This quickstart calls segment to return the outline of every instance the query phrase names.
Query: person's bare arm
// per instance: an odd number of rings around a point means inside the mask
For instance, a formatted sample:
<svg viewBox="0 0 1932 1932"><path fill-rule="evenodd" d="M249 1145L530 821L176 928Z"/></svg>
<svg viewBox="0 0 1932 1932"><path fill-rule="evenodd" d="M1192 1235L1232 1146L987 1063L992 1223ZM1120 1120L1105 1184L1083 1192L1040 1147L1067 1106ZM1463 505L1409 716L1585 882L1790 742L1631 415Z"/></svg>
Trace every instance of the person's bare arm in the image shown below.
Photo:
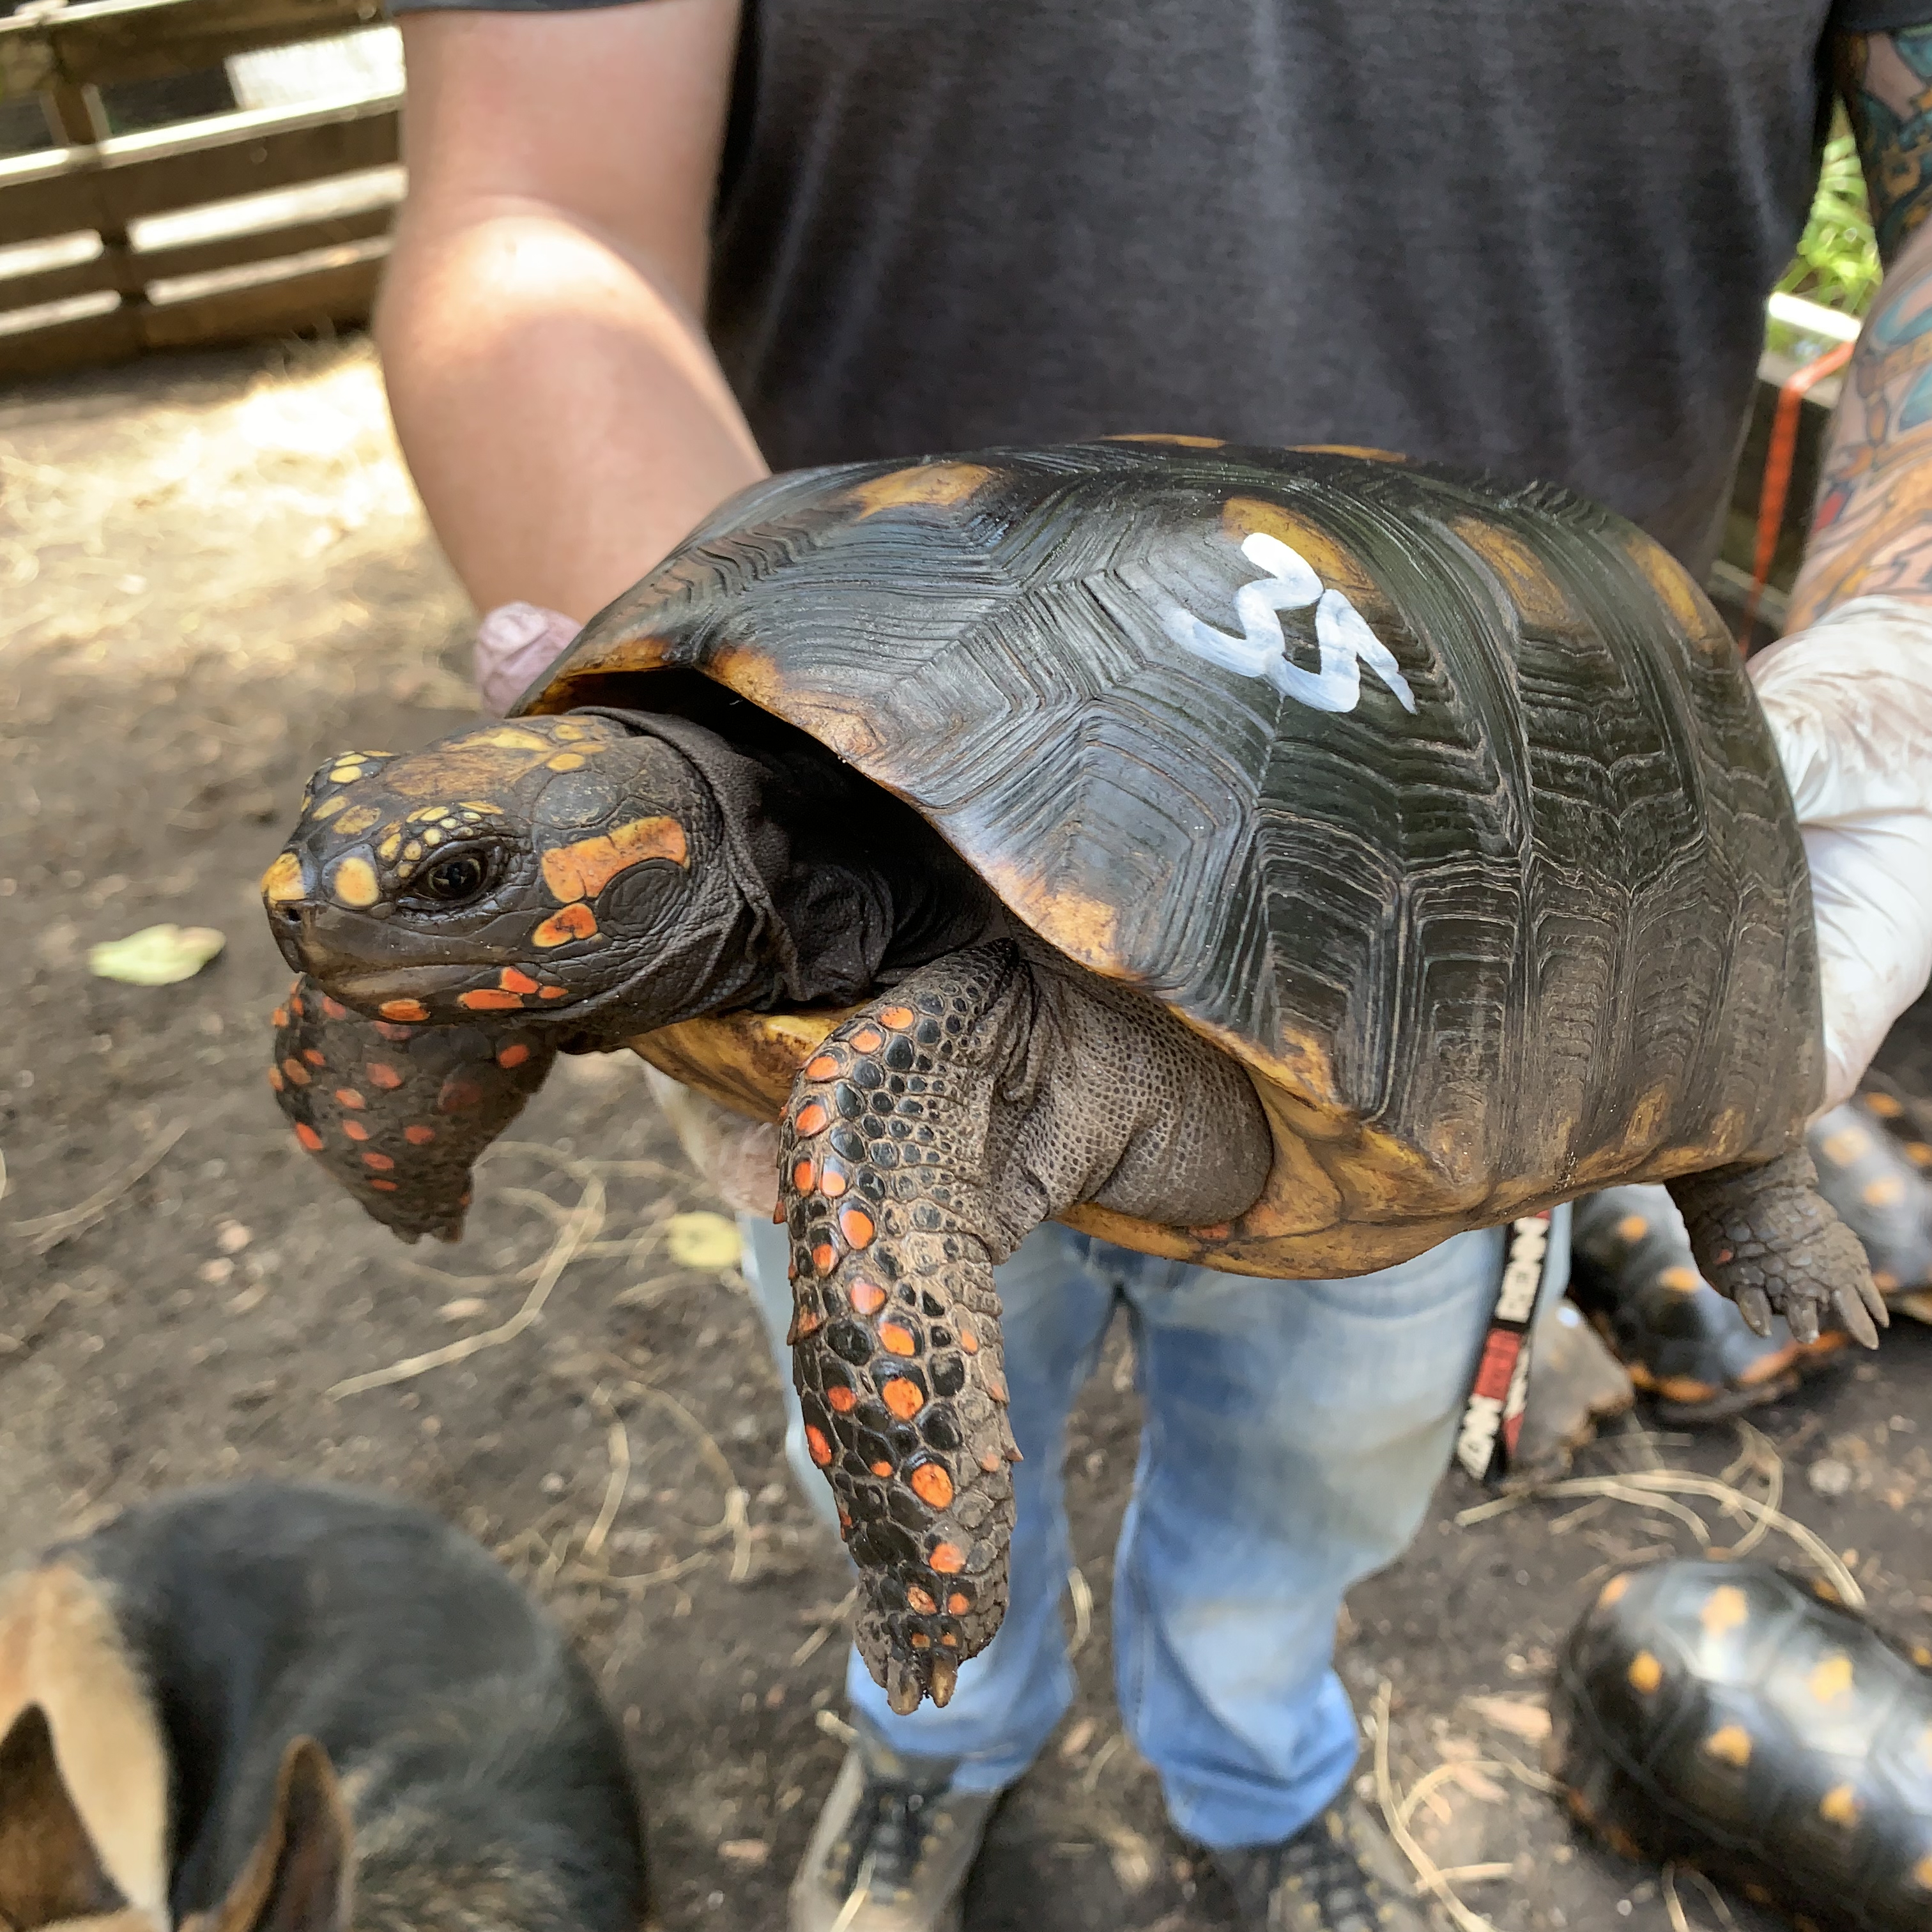
<svg viewBox="0 0 1932 1932"><path fill-rule="evenodd" d="M411 179L376 325L393 412L404 451L439 538L479 610L518 599L584 619L642 574L717 502L766 472L762 458L708 346L702 327L710 214L736 50L737 0L655 0L563 13L427 12L403 20L408 78L404 140Z"/></svg>
<svg viewBox="0 0 1932 1932"><path fill-rule="evenodd" d="M1804 566L1792 593L1788 628L1800 630L1848 598L1876 594L1932 602L1932 25L1844 38L1836 49L1837 80L1856 133L1886 277L1842 386Z"/></svg>

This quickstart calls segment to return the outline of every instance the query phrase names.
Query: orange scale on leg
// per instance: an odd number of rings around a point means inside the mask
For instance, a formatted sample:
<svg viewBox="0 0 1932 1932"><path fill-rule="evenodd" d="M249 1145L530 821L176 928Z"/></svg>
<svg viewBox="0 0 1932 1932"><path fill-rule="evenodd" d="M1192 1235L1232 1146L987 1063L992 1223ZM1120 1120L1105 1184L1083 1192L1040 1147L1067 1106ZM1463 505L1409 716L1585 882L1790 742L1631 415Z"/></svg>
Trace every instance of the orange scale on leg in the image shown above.
<svg viewBox="0 0 1932 1932"><path fill-rule="evenodd" d="M882 1478L890 1478L894 1472L892 1465L889 1462L882 1460L875 1462L868 1466L872 1472L874 1476Z"/></svg>
<svg viewBox="0 0 1932 1932"><path fill-rule="evenodd" d="M883 1288L868 1280L858 1279L851 1282L848 1292L848 1298L854 1310L862 1316L871 1316L885 1306L887 1298Z"/></svg>
<svg viewBox="0 0 1932 1932"><path fill-rule="evenodd" d="M852 1250L860 1250L869 1245L876 1235L876 1226L871 1216L862 1208L854 1204L840 1210L837 1218L839 1231Z"/></svg>
<svg viewBox="0 0 1932 1932"><path fill-rule="evenodd" d="M271 1014L272 1025L278 1029L286 1027L289 1022L289 1015L286 1007L279 1006Z"/></svg>
<svg viewBox="0 0 1932 1932"><path fill-rule="evenodd" d="M964 1553L950 1543L942 1543L935 1546L928 1559L929 1567L939 1574L949 1575L958 1574L963 1570L965 1560Z"/></svg>
<svg viewBox="0 0 1932 1932"><path fill-rule="evenodd" d="M868 1054L875 1052L884 1042L884 1036L876 1028L868 1026L862 1028L851 1036L850 1043L857 1052Z"/></svg>
<svg viewBox="0 0 1932 1932"><path fill-rule="evenodd" d="M886 1382L880 1390L881 1397L890 1412L900 1420L910 1420L925 1405L925 1396L916 1384L905 1376L895 1376Z"/></svg>
<svg viewBox="0 0 1932 1932"><path fill-rule="evenodd" d="M292 1056L284 1059L282 1064L282 1070L290 1082L298 1087L304 1087L309 1084L311 1077L308 1070L299 1060Z"/></svg>
<svg viewBox="0 0 1932 1932"><path fill-rule="evenodd" d="M946 1606L949 1613L956 1616L963 1616L972 1607L970 1600L963 1592L954 1592L948 1596Z"/></svg>
<svg viewBox="0 0 1932 1932"><path fill-rule="evenodd" d="M398 1191L398 1184L394 1181L379 1178L370 1178L368 1185L373 1189L386 1192Z"/></svg>
<svg viewBox="0 0 1932 1932"><path fill-rule="evenodd" d="M970 1328L962 1323L959 1325L958 1334L958 1346L964 1352L969 1355L976 1354L980 1346L976 1334Z"/></svg>
<svg viewBox="0 0 1932 1932"><path fill-rule="evenodd" d="M436 1137L435 1130L425 1125L410 1124L404 1129L405 1138L413 1145L426 1145L434 1142Z"/></svg>
<svg viewBox="0 0 1932 1932"><path fill-rule="evenodd" d="M404 1084L404 1076L392 1066L380 1061L370 1061L365 1066L365 1074L370 1083L385 1090L394 1090Z"/></svg>
<svg viewBox="0 0 1932 1932"><path fill-rule="evenodd" d="M913 1356L916 1348L916 1339L910 1330L898 1323L889 1322L879 1324L878 1333L880 1342L889 1354L903 1358Z"/></svg>
<svg viewBox="0 0 1932 1932"><path fill-rule="evenodd" d="M856 1408L858 1399L856 1391L848 1384L832 1383L826 1388L826 1399L832 1408L838 1414L849 1414Z"/></svg>
<svg viewBox="0 0 1932 1932"><path fill-rule="evenodd" d="M808 1101L800 1110L793 1122L795 1132L803 1136L814 1136L823 1130L828 1123L830 1117L826 1109L819 1101Z"/></svg>
<svg viewBox="0 0 1932 1932"><path fill-rule="evenodd" d="M382 1018L394 1022L422 1022L429 1017L428 1008L421 1002L411 998L387 1001L380 1005L378 1010Z"/></svg>
<svg viewBox="0 0 1932 1932"><path fill-rule="evenodd" d="M881 1009L877 1017L883 1024L896 1030L902 1030L913 1027L916 1016L910 1008L896 1005Z"/></svg>
<svg viewBox="0 0 1932 1932"><path fill-rule="evenodd" d="M324 1144L322 1136L315 1130L305 1124L298 1123L295 1125L293 1131L300 1144L310 1152L320 1152Z"/></svg>
<svg viewBox="0 0 1932 1932"><path fill-rule="evenodd" d="M286 1082L279 1068L271 1066L266 1072L267 1081L274 1091L280 1092L285 1090Z"/></svg>
<svg viewBox="0 0 1932 1932"><path fill-rule="evenodd" d="M804 1070L806 1077L815 1081L828 1080L836 1076L841 1070L839 1060L830 1054L820 1054L808 1062Z"/></svg>
<svg viewBox="0 0 1932 1932"><path fill-rule="evenodd" d="M938 1604L934 1598L922 1587L915 1584L908 1587L906 1595L908 1606L920 1614L928 1615L937 1613Z"/></svg>
<svg viewBox="0 0 1932 1932"><path fill-rule="evenodd" d="M514 1010L522 1007L522 998L519 994L495 988L479 988L458 994L457 1004L472 1011Z"/></svg>
<svg viewBox="0 0 1932 1932"><path fill-rule="evenodd" d="M942 1510L949 1506L954 1497L954 1486L946 1470L937 1462L920 1464L909 1474L909 1484L922 1500L934 1510Z"/></svg>
<svg viewBox="0 0 1932 1932"><path fill-rule="evenodd" d="M362 1110L367 1106L364 1097L355 1089L345 1088L335 1090L335 1097L339 1104L352 1110Z"/></svg>
<svg viewBox="0 0 1932 1932"><path fill-rule="evenodd" d="M318 1048L310 1048L303 1050L302 1058L312 1066L319 1068L326 1066L326 1058Z"/></svg>
<svg viewBox="0 0 1932 1932"><path fill-rule="evenodd" d="M824 1193L830 1198L836 1199L842 1196L849 1190L849 1180L846 1171L836 1163L830 1161L826 1163L820 1184Z"/></svg>
<svg viewBox="0 0 1932 1932"><path fill-rule="evenodd" d="M838 1257L836 1251L830 1243L820 1243L812 1250L812 1259L814 1268L820 1274L830 1274L837 1264Z"/></svg>
<svg viewBox="0 0 1932 1932"><path fill-rule="evenodd" d="M326 995L322 1001L324 1016L332 1020L341 1020L347 1016L348 1009L332 998Z"/></svg>
<svg viewBox="0 0 1932 1932"><path fill-rule="evenodd" d="M794 1191L802 1195L811 1192L814 1187L816 1177L812 1160L808 1157L800 1160L795 1164L791 1174Z"/></svg>
<svg viewBox="0 0 1932 1932"><path fill-rule="evenodd" d="M806 1436L808 1452L814 1463L821 1468L827 1466L832 1459L832 1450L830 1442L824 1433L814 1425L806 1424Z"/></svg>
<svg viewBox="0 0 1932 1932"><path fill-rule="evenodd" d="M341 1123L343 1132L346 1138L359 1142L368 1141L370 1138L369 1129L362 1123L353 1120L346 1120Z"/></svg>
<svg viewBox="0 0 1932 1932"><path fill-rule="evenodd" d="M499 986L504 990L520 995L532 994L538 992L538 981L516 968L506 968L499 974Z"/></svg>
<svg viewBox="0 0 1932 1932"><path fill-rule="evenodd" d="M496 1057L498 1064L506 1069L512 1069L523 1064L529 1058L530 1049L528 1046L521 1042L515 1042L505 1047L499 1052Z"/></svg>
<svg viewBox="0 0 1932 1932"><path fill-rule="evenodd" d="M365 1151L362 1156L364 1164L372 1168L385 1172L394 1170L395 1163L391 1157L376 1151Z"/></svg>

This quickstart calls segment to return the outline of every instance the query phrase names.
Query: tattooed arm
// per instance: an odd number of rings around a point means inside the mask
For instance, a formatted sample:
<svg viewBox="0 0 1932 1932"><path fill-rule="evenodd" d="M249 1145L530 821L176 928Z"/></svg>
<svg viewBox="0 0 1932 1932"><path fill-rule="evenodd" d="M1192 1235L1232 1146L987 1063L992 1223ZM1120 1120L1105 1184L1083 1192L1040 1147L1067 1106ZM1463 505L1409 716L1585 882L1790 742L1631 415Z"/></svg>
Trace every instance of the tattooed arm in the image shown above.
<svg viewBox="0 0 1932 1932"><path fill-rule="evenodd" d="M1842 37L1835 50L1836 78L1856 134L1886 278L1842 386L1805 564L1793 592L1789 623L1793 631L1811 623L1833 605L1854 596L1879 594L1932 602L1932 25Z"/></svg>

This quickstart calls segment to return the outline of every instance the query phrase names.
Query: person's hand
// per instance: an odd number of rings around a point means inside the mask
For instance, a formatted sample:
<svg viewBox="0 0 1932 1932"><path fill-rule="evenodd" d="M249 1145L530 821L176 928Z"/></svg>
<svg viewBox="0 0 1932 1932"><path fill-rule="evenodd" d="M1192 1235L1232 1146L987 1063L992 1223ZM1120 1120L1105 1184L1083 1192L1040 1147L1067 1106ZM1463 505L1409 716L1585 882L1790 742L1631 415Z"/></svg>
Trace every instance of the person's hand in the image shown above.
<svg viewBox="0 0 1932 1932"><path fill-rule="evenodd" d="M1821 1111L1847 1100L1894 1018L1917 997L1932 974L1932 604L1873 596L1851 600L1750 660L1749 667L1791 789L1809 866L1819 954L1827 1068Z"/></svg>
<svg viewBox="0 0 1932 1932"><path fill-rule="evenodd" d="M503 716L525 689L567 650L581 628L576 620L558 612L524 602L514 602L493 608L481 620L474 641L473 672L482 707L492 716Z"/></svg>

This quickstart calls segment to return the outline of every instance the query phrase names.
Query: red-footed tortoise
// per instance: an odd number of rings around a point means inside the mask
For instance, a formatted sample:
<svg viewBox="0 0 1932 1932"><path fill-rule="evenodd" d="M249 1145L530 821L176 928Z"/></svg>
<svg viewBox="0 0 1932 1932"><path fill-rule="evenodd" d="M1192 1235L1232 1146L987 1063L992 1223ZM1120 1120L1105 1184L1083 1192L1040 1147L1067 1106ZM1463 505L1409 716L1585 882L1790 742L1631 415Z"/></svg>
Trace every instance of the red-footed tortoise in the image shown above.
<svg viewBox="0 0 1932 1932"><path fill-rule="evenodd" d="M940 1700L1000 1621L1012 1498L993 1265L1048 1216L1136 1248L1252 1274L1318 1278L1366 1271L1619 1179L1670 1180L1707 1275L1760 1324L1777 1308L1803 1334L1828 1305L1867 1341L1882 1313L1855 1241L1814 1195L1802 1129L1821 1090L1819 996L1803 856L1775 753L1729 639L1678 567L1634 527L1556 489L1515 490L1354 452L1279 452L1138 439L788 475L740 494L597 620L512 716L406 756L349 754L320 771L264 894L282 950L303 974L278 1048L280 1094L304 1143L404 1237L460 1231L470 1160L541 1078L550 1053L626 1046L740 1111L782 1120L780 1191L794 1258L796 1370L812 1452L831 1480L866 1588L857 1641L898 1708Z"/></svg>
<svg viewBox="0 0 1932 1932"><path fill-rule="evenodd" d="M1570 1636L1558 1666L1550 1757L1574 1814L1624 1856L1688 1862L1813 1927L1839 1932L1926 1932L1932 1917L1932 1652L1898 1651L1858 1617L1761 1563L1671 1562L1612 1576Z"/></svg>

